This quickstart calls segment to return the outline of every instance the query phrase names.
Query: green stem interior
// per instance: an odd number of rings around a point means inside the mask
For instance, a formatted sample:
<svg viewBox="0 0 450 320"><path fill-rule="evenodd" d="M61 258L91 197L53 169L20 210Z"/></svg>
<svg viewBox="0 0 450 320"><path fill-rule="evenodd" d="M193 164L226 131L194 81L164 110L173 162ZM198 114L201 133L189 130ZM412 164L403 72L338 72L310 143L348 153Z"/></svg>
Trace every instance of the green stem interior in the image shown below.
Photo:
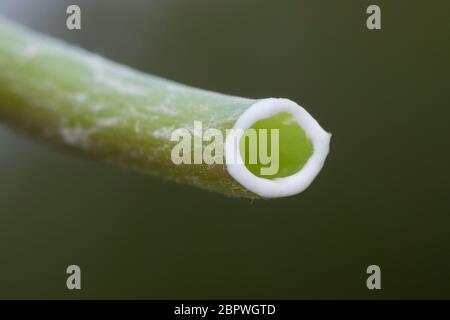
<svg viewBox="0 0 450 320"><path fill-rule="evenodd" d="M292 175L301 170L307 161L313 153L313 145L309 138L290 113L286 112L282 112L268 118L257 121L246 131L240 142L240 151L244 158L244 163L249 170L256 176L268 179L272 179L286 177ZM271 129L278 129L278 154L278 169L276 173L268 175L261 173L261 169L269 167L270 164L264 162L260 155L261 144L260 135L265 133L267 137L267 156L273 163L277 158L274 154L277 150L276 145L272 145L277 141L272 142ZM252 158L250 155L250 150L257 150L257 156ZM255 149L252 143L258 144ZM250 132L253 128L253 138ZM260 131L265 128L267 131ZM277 164L273 164L275 169ZM258 134L254 134L255 130ZM256 164L254 160L256 157Z"/></svg>

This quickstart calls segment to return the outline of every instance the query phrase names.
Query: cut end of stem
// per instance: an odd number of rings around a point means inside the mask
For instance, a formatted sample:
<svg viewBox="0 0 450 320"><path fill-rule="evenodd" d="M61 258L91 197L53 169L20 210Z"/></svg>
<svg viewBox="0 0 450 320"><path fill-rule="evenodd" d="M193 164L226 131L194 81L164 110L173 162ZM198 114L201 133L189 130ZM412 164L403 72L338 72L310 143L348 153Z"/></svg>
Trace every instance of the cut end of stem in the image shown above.
<svg viewBox="0 0 450 320"><path fill-rule="evenodd" d="M317 122L307 111L291 100L270 98L260 100L255 103L240 116L234 126L235 135L227 138L225 149L228 173L246 189L264 198L274 198L290 196L302 192L309 186L320 171L329 152L330 134L323 130ZM252 151L249 129L258 132L255 137L257 144ZM276 165L267 166L269 162L276 162ZM266 147L261 151L261 141ZM275 134L267 134L272 131L277 128ZM228 161L236 158L241 161ZM235 148L237 140L239 147ZM252 159L252 154L256 155Z"/></svg>

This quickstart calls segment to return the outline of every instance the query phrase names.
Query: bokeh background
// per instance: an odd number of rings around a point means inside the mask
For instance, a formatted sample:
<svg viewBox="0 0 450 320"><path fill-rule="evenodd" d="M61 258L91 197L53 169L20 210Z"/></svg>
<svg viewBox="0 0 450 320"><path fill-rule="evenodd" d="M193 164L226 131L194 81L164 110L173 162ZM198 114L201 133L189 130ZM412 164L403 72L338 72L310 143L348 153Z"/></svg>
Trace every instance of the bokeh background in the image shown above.
<svg viewBox="0 0 450 320"><path fill-rule="evenodd" d="M449 116L449 1L300 0L294 1L254 0L189 0L126 1L110 0L0 0L0 13L34 28L141 70L194 86L246 97L287 97L300 103L333 135L330 155L324 168L310 188L299 196L269 201L254 201L234 199L166 182L107 164L74 157L0 127L0 298L147 298L151 299L242 298L296 299L301 298L450 298ZM82 31L68 31L65 27L66 9L69 4L79 4L82 11ZM369 31L365 26L367 6L378 3L382 11L382 31ZM366 287L366 267L372 264L380 265L382 273L382 291L369 291ZM66 266L76 264L82 268L82 291L66 290Z"/></svg>

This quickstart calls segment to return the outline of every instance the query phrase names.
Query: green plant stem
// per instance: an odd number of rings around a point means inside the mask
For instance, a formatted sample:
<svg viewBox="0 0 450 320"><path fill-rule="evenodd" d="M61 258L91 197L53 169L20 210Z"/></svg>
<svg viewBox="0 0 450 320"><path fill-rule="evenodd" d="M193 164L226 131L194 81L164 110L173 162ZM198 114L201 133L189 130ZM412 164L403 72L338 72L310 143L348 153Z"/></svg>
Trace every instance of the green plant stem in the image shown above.
<svg viewBox="0 0 450 320"><path fill-rule="evenodd" d="M0 120L10 126L24 130L34 136L78 151L85 155L119 164L174 181L233 196L253 198L259 198L256 194L243 187L229 175L224 164L174 165L171 160L171 150L174 145L170 140L172 131L178 128L192 128L194 120L203 122L205 128L211 127L223 130L231 128L242 113L257 101L255 100L223 95L178 84L155 76L147 75L107 60L99 56L27 29L0 17Z"/></svg>

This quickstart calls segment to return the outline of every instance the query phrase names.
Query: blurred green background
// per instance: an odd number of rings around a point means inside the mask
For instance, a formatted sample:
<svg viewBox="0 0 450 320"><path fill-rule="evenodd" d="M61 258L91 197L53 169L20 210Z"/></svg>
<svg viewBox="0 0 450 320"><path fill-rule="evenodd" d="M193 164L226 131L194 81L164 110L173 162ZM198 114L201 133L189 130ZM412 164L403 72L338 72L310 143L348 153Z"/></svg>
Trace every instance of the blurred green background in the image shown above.
<svg viewBox="0 0 450 320"><path fill-rule="evenodd" d="M0 127L0 298L192 298L450 298L449 104L449 2L360 0L254 1L161 0L155 1L69 0L0 0L0 13L35 28L144 71L203 88L252 98L287 97L305 107L333 135L330 155L324 168L310 188L299 196L269 201L239 200L169 183L120 168L64 154ZM79 4L82 11L82 31L68 31L65 27L66 9L69 4ZM369 31L365 26L367 6L378 3L382 11L382 31ZM366 267L372 264L380 265L382 273L382 291L369 291L366 287ZM66 266L76 264L82 268L82 291L66 290Z"/></svg>

